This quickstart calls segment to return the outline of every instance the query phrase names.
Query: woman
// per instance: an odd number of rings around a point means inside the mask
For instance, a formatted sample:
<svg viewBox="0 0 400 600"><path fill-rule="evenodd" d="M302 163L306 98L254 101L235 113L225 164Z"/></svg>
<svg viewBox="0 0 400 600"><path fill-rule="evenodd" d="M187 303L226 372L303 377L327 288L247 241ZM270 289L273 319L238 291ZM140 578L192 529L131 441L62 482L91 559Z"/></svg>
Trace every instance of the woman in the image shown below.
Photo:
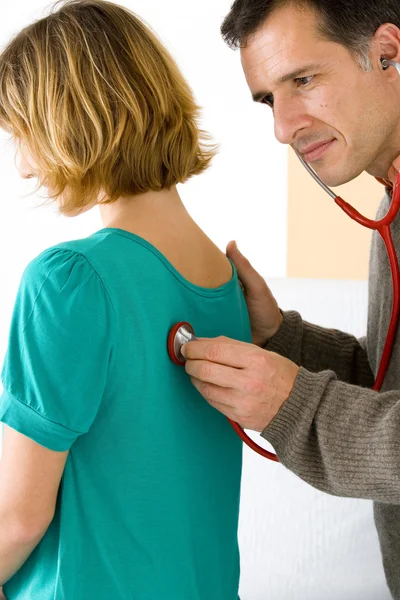
<svg viewBox="0 0 400 600"><path fill-rule="evenodd" d="M7 600L238 600L239 561L237 533L241 464L241 443L225 418L203 401L184 370L170 362L166 348L167 332L176 321L188 320L203 337L227 336L248 342L252 341L246 306L234 266L194 222L180 200L175 185L206 169L216 149L204 145L206 137L197 127L197 109L190 90L173 61L152 32L129 10L102 0L72 0L20 32L0 56L0 124L15 140L21 177L37 177L64 216L75 216L98 205L104 227L89 237L59 244L41 253L26 268L18 291L2 375L3 393L0 400L0 420L5 424L0 473L0 581Z"/></svg>

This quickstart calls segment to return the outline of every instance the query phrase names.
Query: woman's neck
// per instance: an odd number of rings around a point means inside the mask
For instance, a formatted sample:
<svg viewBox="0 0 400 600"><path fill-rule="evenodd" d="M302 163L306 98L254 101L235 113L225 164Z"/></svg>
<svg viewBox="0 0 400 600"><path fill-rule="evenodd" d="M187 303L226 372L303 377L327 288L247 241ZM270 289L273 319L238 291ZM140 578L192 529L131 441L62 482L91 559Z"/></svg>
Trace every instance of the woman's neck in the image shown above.
<svg viewBox="0 0 400 600"><path fill-rule="evenodd" d="M178 224L191 219L177 191L176 186L170 189L157 192L151 191L141 195L126 197L121 197L111 204L99 204L99 208L104 227L115 227L130 230L134 232L138 229L148 228L152 230L160 229L164 231L168 228L173 230Z"/></svg>

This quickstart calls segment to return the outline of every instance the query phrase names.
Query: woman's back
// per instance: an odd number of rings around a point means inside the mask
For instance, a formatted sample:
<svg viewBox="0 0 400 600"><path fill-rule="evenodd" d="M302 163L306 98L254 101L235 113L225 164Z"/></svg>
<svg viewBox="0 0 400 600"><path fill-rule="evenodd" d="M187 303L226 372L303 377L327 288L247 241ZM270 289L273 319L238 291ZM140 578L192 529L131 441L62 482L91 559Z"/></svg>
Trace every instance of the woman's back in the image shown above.
<svg viewBox="0 0 400 600"><path fill-rule="evenodd" d="M44 252L26 268L16 303L2 379L4 390L0 405L0 418L12 429L42 446L42 456L57 463L57 475L42 467L49 489L44 501L36 488L31 514L46 512L46 533L25 563L3 587L9 600L237 600L239 569L237 533L242 444L225 418L206 403L185 372L167 357L167 334L176 321L189 321L199 337L225 336L251 342L249 319L236 271L187 215L175 187L207 169L217 150L199 124L199 109L187 82L157 36L132 11L105 0L70 0L21 31L0 54L0 124L18 143L21 177L37 177L64 216L74 216L99 205L105 229L85 239L61 244ZM60 488L61 468L58 451L67 459ZM54 502L58 490L56 512L49 528Z"/></svg>
<svg viewBox="0 0 400 600"><path fill-rule="evenodd" d="M237 600L239 565L237 534L241 464L241 443L226 419L204 401L183 369L170 362L166 347L168 332L176 321L189 321L199 337L225 336L251 342L248 314L236 272L223 254L203 235L191 236L191 248L175 239L173 245L148 235L164 252L142 237L120 228L104 228L86 239L63 243L44 252L27 267L19 292L3 379L10 402L4 420L14 420L47 447L62 450L70 447L54 519L47 533L26 563L4 587L8 600L31 597L46 600L130 599L135 600ZM53 323L54 335L40 336L45 321ZM22 330L27 350L22 357L18 347ZM191 253L197 244L198 260ZM26 398L25 406L15 399ZM208 287L195 284L209 281Z"/></svg>

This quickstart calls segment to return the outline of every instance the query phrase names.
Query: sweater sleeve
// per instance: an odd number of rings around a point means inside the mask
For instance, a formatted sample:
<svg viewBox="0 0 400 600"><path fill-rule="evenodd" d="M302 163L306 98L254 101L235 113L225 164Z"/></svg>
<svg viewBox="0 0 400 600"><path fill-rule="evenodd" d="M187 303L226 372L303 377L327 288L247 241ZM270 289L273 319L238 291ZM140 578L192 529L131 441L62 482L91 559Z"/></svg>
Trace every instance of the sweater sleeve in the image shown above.
<svg viewBox="0 0 400 600"><path fill-rule="evenodd" d="M400 504L400 394L399 390L381 393L339 381L332 371L313 373L301 367L291 394L271 423L261 435L273 445L281 463L315 488L334 495L368 499L391 504Z"/></svg>
<svg viewBox="0 0 400 600"><path fill-rule="evenodd" d="M279 330L266 344L265 349L282 355L308 370L314 372L329 370L334 372L339 380L360 386L373 388L374 377L368 361L365 345L365 338L358 340L352 335L333 329L328 329L314 325L302 320L301 316L295 311L283 312L283 321Z"/></svg>

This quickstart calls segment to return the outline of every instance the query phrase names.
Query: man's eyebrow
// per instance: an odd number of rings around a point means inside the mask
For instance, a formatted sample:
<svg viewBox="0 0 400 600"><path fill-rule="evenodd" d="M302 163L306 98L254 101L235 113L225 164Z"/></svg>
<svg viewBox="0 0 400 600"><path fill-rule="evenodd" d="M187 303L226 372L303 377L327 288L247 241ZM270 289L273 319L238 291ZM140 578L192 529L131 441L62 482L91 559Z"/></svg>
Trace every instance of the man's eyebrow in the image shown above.
<svg viewBox="0 0 400 600"><path fill-rule="evenodd" d="M293 80L313 71L321 69L321 64L310 64L305 66L304 66L284 75L277 79L276 83L281 84L291 80ZM261 91L252 95L253 101L258 102L267 96L272 94L268 91Z"/></svg>

